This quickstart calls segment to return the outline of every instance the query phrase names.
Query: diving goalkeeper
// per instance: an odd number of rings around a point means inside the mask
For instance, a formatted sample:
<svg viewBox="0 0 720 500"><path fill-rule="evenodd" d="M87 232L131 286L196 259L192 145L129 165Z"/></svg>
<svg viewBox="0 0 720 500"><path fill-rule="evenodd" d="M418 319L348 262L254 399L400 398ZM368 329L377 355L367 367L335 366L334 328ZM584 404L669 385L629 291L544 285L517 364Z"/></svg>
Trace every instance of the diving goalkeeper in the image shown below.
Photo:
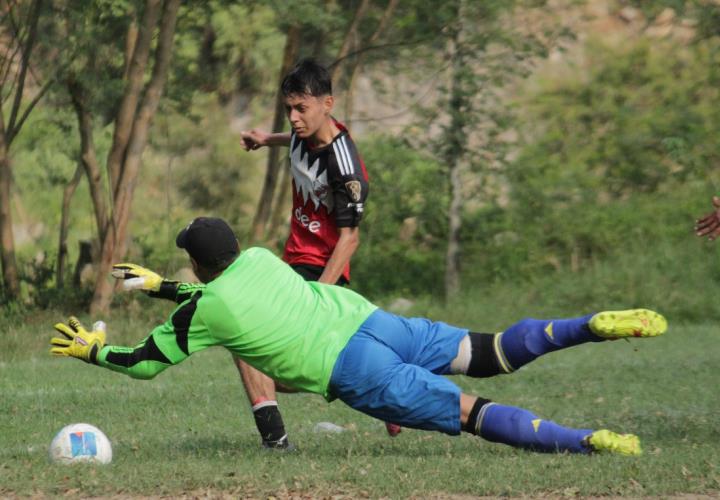
<svg viewBox="0 0 720 500"><path fill-rule="evenodd" d="M104 331L86 331L75 317L54 327L63 336L52 338L52 354L73 357L141 379L150 379L168 367L180 363L194 353L211 346L223 346L275 380L297 390L321 394L329 401L337 398L357 410L377 418L410 427L456 435L463 431L492 441L537 451L585 453L607 451L630 455L641 454L638 436L602 430L569 428L541 418L527 410L464 394L443 375L464 374L475 378L511 373L542 355L571 346L626 337L652 337L662 334L668 325L662 315L643 309L598 313L570 319L524 319L498 334L478 333L422 318L405 318L383 311L350 289L306 281L267 249L249 248L241 252L231 228L221 219L200 217L191 222L176 238L177 246L186 250L201 285L171 282L146 269L129 263L116 266L114 275L149 292L180 303L168 319L135 347L106 346Z"/></svg>

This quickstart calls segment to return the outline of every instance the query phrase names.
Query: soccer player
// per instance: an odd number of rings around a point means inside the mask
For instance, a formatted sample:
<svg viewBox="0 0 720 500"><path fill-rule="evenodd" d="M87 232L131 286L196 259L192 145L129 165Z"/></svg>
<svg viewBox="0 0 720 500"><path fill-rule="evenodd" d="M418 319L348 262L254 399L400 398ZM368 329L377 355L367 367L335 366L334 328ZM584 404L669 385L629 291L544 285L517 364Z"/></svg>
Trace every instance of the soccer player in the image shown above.
<svg viewBox="0 0 720 500"><path fill-rule="evenodd" d="M271 134L255 129L241 133L243 144L247 151L256 150L264 146L288 146L293 188L290 232L285 244L283 260L305 279L323 283L345 285L350 281L350 260L359 244L359 226L368 193L368 178L365 167L346 128L331 115L334 104L331 79L328 71L313 60L303 60L284 78L281 87L292 132ZM274 382L238 358L234 358L249 397L264 447L283 448L289 444L282 419L277 405ZM388 431L394 436L400 428L389 426Z"/></svg>
<svg viewBox="0 0 720 500"><path fill-rule="evenodd" d="M696 235L700 237L708 236L708 240L712 241L720 235L720 197L714 196L712 200L714 211L702 217L696 221L695 227Z"/></svg>
<svg viewBox="0 0 720 500"><path fill-rule="evenodd" d="M405 318L383 311L358 294L342 287L306 281L265 248L250 248L241 252L233 232L221 218L197 218L177 235L176 244L188 252L195 273L204 285L189 285L166 281L154 272L132 264L115 265L116 276L148 291L180 303L167 321L156 327L136 347L105 346L105 331L86 331L75 317L54 326L62 336L51 339L51 354L74 357L139 379L150 379L165 369L210 346L222 346L273 379L296 390L321 394L330 401L336 398L367 415L409 427L456 435L464 431L492 441L537 451L585 453L607 451L631 455L641 454L638 436L602 430L569 428L539 417L529 411L461 393L459 387L440 375L464 374L473 377L487 377L512 372L547 353L580 344L629 337L650 337L662 334L668 325L658 313L642 309L598 313L570 319L524 319L498 334L475 333L440 322L419 318Z"/></svg>

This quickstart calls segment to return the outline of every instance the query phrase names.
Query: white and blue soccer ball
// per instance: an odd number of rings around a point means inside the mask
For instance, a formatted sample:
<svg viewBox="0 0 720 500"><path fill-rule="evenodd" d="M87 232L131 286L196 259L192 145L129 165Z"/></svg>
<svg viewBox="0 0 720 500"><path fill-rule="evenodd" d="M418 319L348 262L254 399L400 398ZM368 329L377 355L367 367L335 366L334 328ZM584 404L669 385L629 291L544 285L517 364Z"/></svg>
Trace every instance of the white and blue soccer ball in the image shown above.
<svg viewBox="0 0 720 500"><path fill-rule="evenodd" d="M111 463L112 457L112 445L104 433L94 426L84 423L76 423L64 427L57 433L50 445L49 454L51 462L70 464L80 462L87 462L105 464Z"/></svg>

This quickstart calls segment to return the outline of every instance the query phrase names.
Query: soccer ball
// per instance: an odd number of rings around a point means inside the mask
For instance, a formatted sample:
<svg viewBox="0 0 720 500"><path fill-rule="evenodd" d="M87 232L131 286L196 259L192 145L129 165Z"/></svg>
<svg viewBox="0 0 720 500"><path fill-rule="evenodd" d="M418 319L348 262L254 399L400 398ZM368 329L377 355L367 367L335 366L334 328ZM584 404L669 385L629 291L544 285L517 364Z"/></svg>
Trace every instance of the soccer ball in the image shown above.
<svg viewBox="0 0 720 500"><path fill-rule="evenodd" d="M92 425L84 423L77 423L63 427L56 435L50 444L49 455L51 461L68 464L80 462L88 462L104 464L110 463L112 459L112 448L110 442L104 433Z"/></svg>

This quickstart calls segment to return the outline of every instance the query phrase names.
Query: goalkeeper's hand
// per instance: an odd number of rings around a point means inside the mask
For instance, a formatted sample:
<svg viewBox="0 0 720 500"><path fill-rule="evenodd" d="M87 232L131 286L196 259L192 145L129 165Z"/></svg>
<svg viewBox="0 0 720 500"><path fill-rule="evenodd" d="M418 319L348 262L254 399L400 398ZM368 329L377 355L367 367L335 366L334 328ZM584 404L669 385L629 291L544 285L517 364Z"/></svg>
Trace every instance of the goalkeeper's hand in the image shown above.
<svg viewBox="0 0 720 500"><path fill-rule="evenodd" d="M123 285L124 290L132 290L139 289L148 292L159 292L164 279L163 277L152 271L132 263L123 263L113 265L112 277L124 280Z"/></svg>
<svg viewBox="0 0 720 500"><path fill-rule="evenodd" d="M97 357L100 351L105 344L106 336L103 323L97 322L94 326L94 331L88 332L76 317L71 316L67 324L61 323L54 324L54 328L64 337L53 337L51 340L52 348L50 354L60 356L68 356L77 358L89 363L97 364Z"/></svg>

